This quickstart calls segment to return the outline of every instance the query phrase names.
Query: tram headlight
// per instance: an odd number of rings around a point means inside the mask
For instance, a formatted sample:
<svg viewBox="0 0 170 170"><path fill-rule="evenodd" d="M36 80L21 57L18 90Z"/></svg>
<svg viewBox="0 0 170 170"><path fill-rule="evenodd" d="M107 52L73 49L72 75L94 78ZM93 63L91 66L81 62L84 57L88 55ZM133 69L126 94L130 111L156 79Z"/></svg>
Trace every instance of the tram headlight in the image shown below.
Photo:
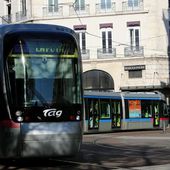
<svg viewBox="0 0 170 170"><path fill-rule="evenodd" d="M17 116L17 121L20 122L24 121L23 120L23 117L19 116L18 118Z"/></svg>
<svg viewBox="0 0 170 170"><path fill-rule="evenodd" d="M76 120L80 120L80 116L76 116Z"/></svg>
<svg viewBox="0 0 170 170"><path fill-rule="evenodd" d="M18 122L22 122L23 121L22 112L23 111L16 111L15 114Z"/></svg>
<svg viewBox="0 0 170 170"><path fill-rule="evenodd" d="M17 117L22 115L22 112L20 111L16 111L15 115L17 116Z"/></svg>
<svg viewBox="0 0 170 170"><path fill-rule="evenodd" d="M77 111L77 113L76 120L80 120L80 111Z"/></svg>

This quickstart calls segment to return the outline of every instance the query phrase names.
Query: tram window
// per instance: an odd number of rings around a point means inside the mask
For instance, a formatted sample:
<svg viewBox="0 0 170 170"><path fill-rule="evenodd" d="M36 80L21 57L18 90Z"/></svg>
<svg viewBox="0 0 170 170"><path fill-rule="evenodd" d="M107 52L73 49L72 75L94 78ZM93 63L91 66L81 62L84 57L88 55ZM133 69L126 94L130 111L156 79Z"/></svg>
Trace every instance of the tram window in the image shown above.
<svg viewBox="0 0 170 170"><path fill-rule="evenodd" d="M97 99L88 99L88 104L89 108L88 106L89 118L89 127L90 129L97 128L98 128L99 124L99 100Z"/></svg>
<svg viewBox="0 0 170 170"><path fill-rule="evenodd" d="M110 118L110 100L100 100L101 112L101 118Z"/></svg>
<svg viewBox="0 0 170 170"><path fill-rule="evenodd" d="M142 114L142 118L151 118L152 116L152 101L142 100L144 101L141 101Z"/></svg>
<svg viewBox="0 0 170 170"><path fill-rule="evenodd" d="M121 118L121 101L119 101L115 100L117 101L112 101L111 104L112 108L111 106L112 114L120 115Z"/></svg>
<svg viewBox="0 0 170 170"><path fill-rule="evenodd" d="M168 117L169 112L168 114L168 108L166 104L167 103L161 102L161 104L162 110L160 111L163 115L163 117Z"/></svg>
<svg viewBox="0 0 170 170"><path fill-rule="evenodd" d="M112 121L113 127L120 127L121 125L122 112L121 105L121 101L119 100L112 100L111 103L111 109Z"/></svg>
<svg viewBox="0 0 170 170"><path fill-rule="evenodd" d="M161 118L162 116L165 117L166 115L166 110L164 106L164 103L163 102L159 102L159 114Z"/></svg>
<svg viewBox="0 0 170 170"><path fill-rule="evenodd" d="M168 109L166 103L162 101L160 102L158 101L157 105L159 105L159 109L158 114L159 112L159 117L168 117Z"/></svg>
<svg viewBox="0 0 170 170"><path fill-rule="evenodd" d="M73 42L72 39L68 39L68 37L57 37L57 40L50 35L47 39L47 35L43 35L42 38L36 37L34 37L31 33L30 37L25 35L21 38L16 37L15 41L10 44L9 54L7 59L8 63L9 76L11 85L11 91L13 98L15 104L19 106L21 105L26 106L34 106L51 105L64 104L68 105L72 104L81 103L80 89L80 79L78 79L79 70L77 47L75 43L70 43L70 41Z"/></svg>
<svg viewBox="0 0 170 170"><path fill-rule="evenodd" d="M157 114L156 115L160 114L160 110L159 103L156 101L154 101L153 104L153 114Z"/></svg>
<svg viewBox="0 0 170 170"><path fill-rule="evenodd" d="M27 63L26 67L27 71L27 77L31 79L36 78L61 78L63 77L69 79L73 78L72 60L64 59L60 60L57 58L43 58L42 56L42 59L37 58L31 59L33 58L27 58ZM14 58L15 66L13 69L15 70L16 78L19 79L23 79L25 75L24 75L22 59L22 58Z"/></svg>
<svg viewBox="0 0 170 170"><path fill-rule="evenodd" d="M159 122L160 124L159 120L161 112L160 107L159 103L160 104L158 101L153 101L153 106L152 104L153 108L152 106L153 111L154 125L155 126L159 126ZM163 110L162 109L162 111L163 111Z"/></svg>

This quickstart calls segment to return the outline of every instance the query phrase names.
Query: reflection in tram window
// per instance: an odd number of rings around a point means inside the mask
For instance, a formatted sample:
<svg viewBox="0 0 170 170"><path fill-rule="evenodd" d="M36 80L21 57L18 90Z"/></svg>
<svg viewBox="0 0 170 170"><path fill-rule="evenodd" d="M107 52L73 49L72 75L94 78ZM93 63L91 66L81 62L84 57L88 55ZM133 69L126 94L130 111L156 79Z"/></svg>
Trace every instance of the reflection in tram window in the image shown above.
<svg viewBox="0 0 170 170"><path fill-rule="evenodd" d="M121 101L117 100L111 102L112 108L111 106L112 112L112 127L120 127L121 125Z"/></svg>
<svg viewBox="0 0 170 170"><path fill-rule="evenodd" d="M160 110L159 107L159 103L157 102L153 102L153 111L154 121L154 125L157 126L159 125L159 113L160 115L159 110Z"/></svg>
<svg viewBox="0 0 170 170"><path fill-rule="evenodd" d="M91 129L95 129L99 127L99 107L98 100L93 99L89 99L88 102L89 107L90 105L89 110L90 108L89 113L89 128Z"/></svg>
<svg viewBox="0 0 170 170"><path fill-rule="evenodd" d="M144 100L146 101L141 101L142 114L142 118L151 118L152 116L152 103L153 102L149 101Z"/></svg>
<svg viewBox="0 0 170 170"><path fill-rule="evenodd" d="M110 105L109 100L105 100L107 99L103 100L100 100L101 112L101 117L102 119L106 118L110 118Z"/></svg>

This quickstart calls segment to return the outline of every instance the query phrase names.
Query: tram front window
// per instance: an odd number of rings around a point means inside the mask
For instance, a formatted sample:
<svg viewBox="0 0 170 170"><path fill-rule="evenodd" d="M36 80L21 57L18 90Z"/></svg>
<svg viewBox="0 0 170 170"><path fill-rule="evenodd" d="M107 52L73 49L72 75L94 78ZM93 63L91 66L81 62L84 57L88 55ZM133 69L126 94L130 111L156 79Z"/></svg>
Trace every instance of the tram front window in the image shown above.
<svg viewBox="0 0 170 170"><path fill-rule="evenodd" d="M50 38L39 39L35 39L26 37L23 39L18 39L13 45L8 56L8 66L10 83L12 98L12 103L18 106L30 107L33 106L54 106L58 104L79 104L81 101L80 82L79 78L80 71L79 67L78 60L77 48L75 43L69 39L60 37L57 39Z"/></svg>

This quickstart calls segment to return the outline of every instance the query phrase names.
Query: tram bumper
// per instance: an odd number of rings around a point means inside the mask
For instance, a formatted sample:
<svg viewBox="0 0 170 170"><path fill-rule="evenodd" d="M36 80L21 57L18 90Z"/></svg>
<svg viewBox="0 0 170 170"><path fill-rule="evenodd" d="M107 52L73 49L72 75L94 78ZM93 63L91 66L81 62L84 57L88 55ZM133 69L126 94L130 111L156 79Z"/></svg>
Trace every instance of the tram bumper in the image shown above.
<svg viewBox="0 0 170 170"><path fill-rule="evenodd" d="M79 150L82 138L82 135L80 122L61 122L59 123L23 123L21 126L21 139L22 137L21 144L21 157L50 157L63 156L67 156L76 154Z"/></svg>

